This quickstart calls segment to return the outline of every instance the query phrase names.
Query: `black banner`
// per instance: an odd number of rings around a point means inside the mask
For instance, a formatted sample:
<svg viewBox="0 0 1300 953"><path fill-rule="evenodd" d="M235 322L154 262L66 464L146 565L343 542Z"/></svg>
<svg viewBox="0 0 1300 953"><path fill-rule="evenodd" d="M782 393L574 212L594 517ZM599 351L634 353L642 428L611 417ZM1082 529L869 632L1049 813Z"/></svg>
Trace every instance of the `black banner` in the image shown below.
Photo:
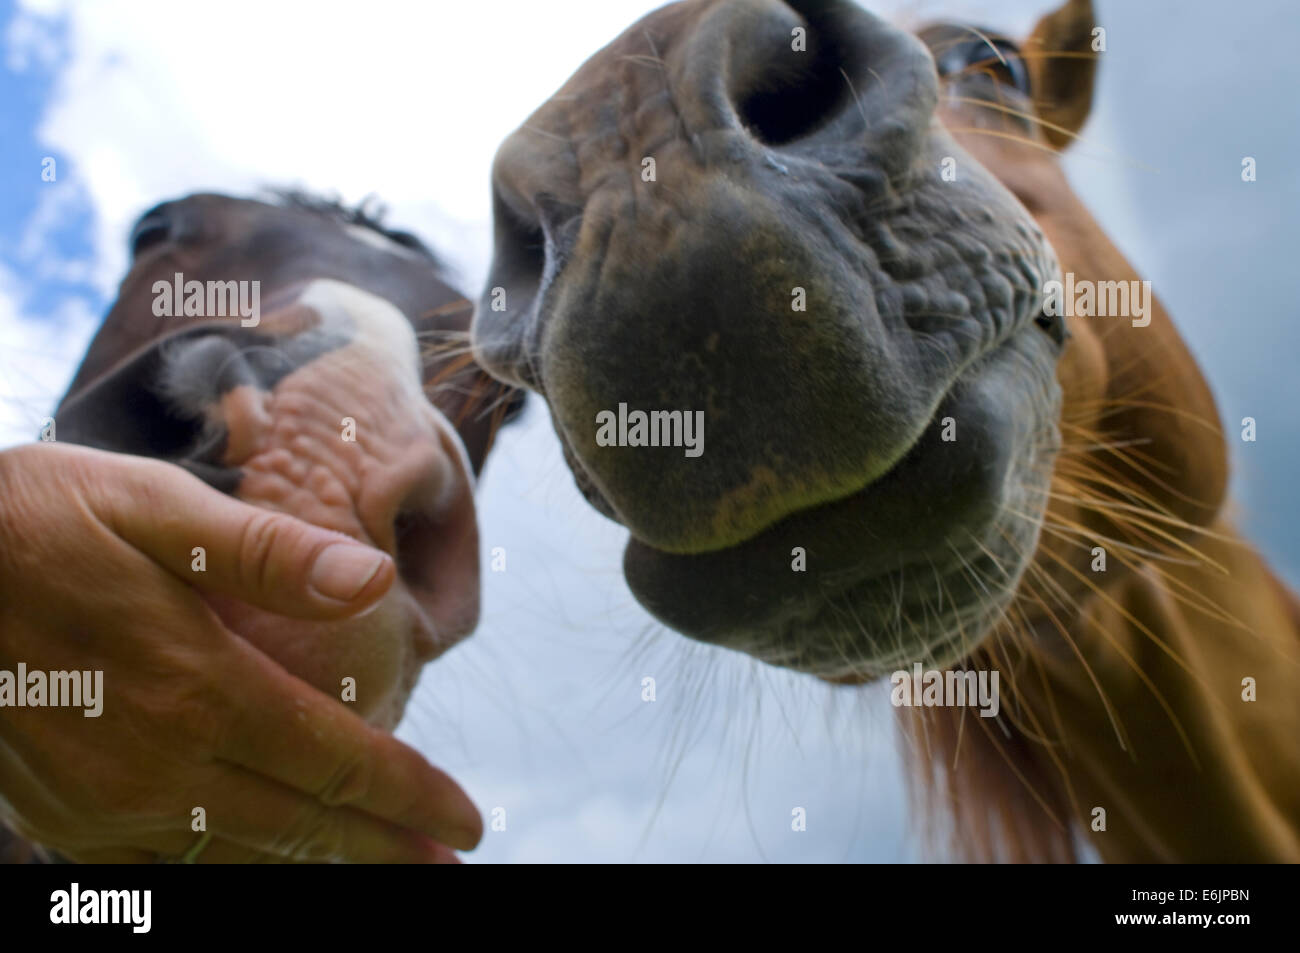
<svg viewBox="0 0 1300 953"><path fill-rule="evenodd" d="M0 910L6 942L61 934L81 940L241 940L280 936L336 943L353 934L373 942L395 931L412 940L482 929L485 940L510 930L562 929L609 942L681 930L724 931L730 940L755 928L764 933L784 927L810 941L827 929L848 929L870 943L884 935L918 939L940 929L946 944L958 929L965 940L1139 935L1181 941L1196 933L1228 943L1254 929L1278 930L1291 919L1283 910L1294 902L1295 869L1287 867L1015 867L909 866L863 869L835 866L792 869L648 867L596 871L573 866L545 870L383 867L172 867L15 867L0 872Z"/></svg>

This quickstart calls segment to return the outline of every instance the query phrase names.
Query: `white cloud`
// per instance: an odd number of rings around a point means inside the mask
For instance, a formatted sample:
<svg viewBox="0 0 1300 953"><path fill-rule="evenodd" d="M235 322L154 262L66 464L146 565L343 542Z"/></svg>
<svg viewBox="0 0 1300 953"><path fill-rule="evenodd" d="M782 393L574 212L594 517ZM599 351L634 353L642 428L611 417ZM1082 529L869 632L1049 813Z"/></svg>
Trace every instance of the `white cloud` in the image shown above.
<svg viewBox="0 0 1300 953"><path fill-rule="evenodd" d="M0 345L3 349L3 372L0 376L0 448L33 440L68 383L88 344L98 320L81 298L67 298L54 315L37 317L22 310L19 278L10 271L0 266Z"/></svg>
<svg viewBox="0 0 1300 953"><path fill-rule="evenodd" d="M130 4L68 3L70 61L38 133L42 141L68 154L98 211L99 287L110 289L126 263L122 240L131 218L154 202L201 188L247 192L264 183L295 183L343 194L350 201L375 191L406 221L442 238L446 254L476 282L486 271L489 234L488 171L495 146L588 55L652 5L640 1L575 4L422 4L371 2L364 9L318 4L307 17L298 5L226 2L220 8L163 1Z"/></svg>
<svg viewBox="0 0 1300 953"><path fill-rule="evenodd" d="M28 9L67 10L71 59L39 132L42 140L67 153L99 214L96 238L99 286L109 291L125 266L124 235L132 218L152 203L200 188L248 191L263 183L297 182L357 199L377 191L400 216L434 236L477 291L490 253L488 170L497 145L593 52L659 3L640 0L450 3L367 2L364 6L315 4L307 17L299 5L232 1L220 5L154 0L129 3L23 1ZM1048 3L1024 0L1000 15L1025 24ZM915 3L894 4L915 13Z"/></svg>

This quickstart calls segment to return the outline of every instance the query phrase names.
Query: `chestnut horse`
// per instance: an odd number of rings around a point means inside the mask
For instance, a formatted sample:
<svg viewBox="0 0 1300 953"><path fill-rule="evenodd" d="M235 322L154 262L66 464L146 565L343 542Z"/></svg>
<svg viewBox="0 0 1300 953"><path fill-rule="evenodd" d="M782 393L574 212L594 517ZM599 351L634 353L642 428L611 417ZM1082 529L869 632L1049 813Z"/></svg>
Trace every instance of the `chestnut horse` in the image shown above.
<svg viewBox="0 0 1300 953"><path fill-rule="evenodd" d="M1234 530L1225 511L1228 445L1211 392L1166 312L1071 191L1057 158L1088 118L1097 58L1091 4L1069 0L1021 42L967 25L939 23L909 34L845 0L687 0L651 13L594 56L498 150L492 177L497 250L474 320L474 352L493 375L543 394L580 490L597 509L629 528L624 574L639 602L677 632L844 685L895 674L902 731L933 834L969 858L1065 861L1093 851L1107 861L1300 860L1300 604ZM913 667L1001 676L996 717L949 697L947 707L903 706Z"/></svg>

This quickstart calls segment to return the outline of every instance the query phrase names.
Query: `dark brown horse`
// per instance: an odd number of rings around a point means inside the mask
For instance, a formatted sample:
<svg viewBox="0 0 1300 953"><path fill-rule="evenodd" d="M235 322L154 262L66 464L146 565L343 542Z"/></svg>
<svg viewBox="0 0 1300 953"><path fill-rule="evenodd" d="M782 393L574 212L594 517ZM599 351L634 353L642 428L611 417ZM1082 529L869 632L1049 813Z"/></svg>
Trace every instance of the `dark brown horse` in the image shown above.
<svg viewBox="0 0 1300 953"><path fill-rule="evenodd" d="M355 710L376 725L395 727L422 666L473 631L479 614L478 537L472 489L499 425L518 406L522 395L484 376L466 352L471 304L445 282L436 257L412 235L388 229L370 213L289 191L262 202L203 193L159 205L142 215L131 232L132 266L53 419L56 440L170 461L244 501L275 509L366 542L395 556L399 578L374 611L361 618L329 623L286 619L227 598L206 596L224 622L299 677L337 698L343 676L356 680Z"/></svg>
<svg viewBox="0 0 1300 953"><path fill-rule="evenodd" d="M978 858L1072 859L1085 841L1108 860L1300 859L1300 606L1222 515L1228 456L1213 397L1167 314L1072 193L1055 154L1076 136L1089 113L1097 53L1091 4L1070 0L1021 42L964 24L935 24L911 35L845 0L688 0L651 13L594 56L498 150L493 173L497 255L474 324L476 354L495 375L544 394L578 485L594 507L630 529L623 570L638 600L678 632L842 684L892 676L908 749L928 796L954 814L933 826ZM927 669L1001 678L1001 707L988 719L954 695L919 708ZM941 688L972 683L941 674Z"/></svg>

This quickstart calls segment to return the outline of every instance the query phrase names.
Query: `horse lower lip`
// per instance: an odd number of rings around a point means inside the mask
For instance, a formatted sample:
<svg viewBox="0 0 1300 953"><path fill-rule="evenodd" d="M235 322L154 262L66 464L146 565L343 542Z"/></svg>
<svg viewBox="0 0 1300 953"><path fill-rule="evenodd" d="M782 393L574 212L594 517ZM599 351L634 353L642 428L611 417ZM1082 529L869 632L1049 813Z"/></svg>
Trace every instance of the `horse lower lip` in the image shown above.
<svg viewBox="0 0 1300 953"><path fill-rule="evenodd" d="M624 553L624 575L637 600L661 621L683 634L706 640L722 632L769 626L775 617L792 617L808 610L807 592L824 592L822 579L829 567L850 568L853 582L888 571L905 552L905 547L862 546L862 536L843 533L842 527L862 524L865 510L878 506L874 484L847 498L799 512L739 544L701 554L670 554L630 537ZM809 574L800 579L808 585L792 586L792 562L798 549L810 560ZM841 574L840 587L847 581Z"/></svg>
<svg viewBox="0 0 1300 953"><path fill-rule="evenodd" d="M856 501L865 502L878 494L877 488L883 484L887 486L915 448L917 441L907 448L889 470L854 491L836 499L821 503L793 512L749 537L738 542L721 548L694 553L676 553L663 550L632 535L628 546L636 545L664 560L677 560L684 559L707 560L711 557L723 557L727 554L744 554L751 550L759 551L763 548L762 541L773 535L779 535L782 527L791 524L816 526L819 531L833 526L835 517L824 515ZM579 478L578 482L583 493L593 507L611 516L624 525L622 520L618 519L608 501L588 478ZM935 417L927 425L927 429L935 424ZM816 536L817 532L808 532L808 537ZM572 467L576 461L569 461Z"/></svg>

